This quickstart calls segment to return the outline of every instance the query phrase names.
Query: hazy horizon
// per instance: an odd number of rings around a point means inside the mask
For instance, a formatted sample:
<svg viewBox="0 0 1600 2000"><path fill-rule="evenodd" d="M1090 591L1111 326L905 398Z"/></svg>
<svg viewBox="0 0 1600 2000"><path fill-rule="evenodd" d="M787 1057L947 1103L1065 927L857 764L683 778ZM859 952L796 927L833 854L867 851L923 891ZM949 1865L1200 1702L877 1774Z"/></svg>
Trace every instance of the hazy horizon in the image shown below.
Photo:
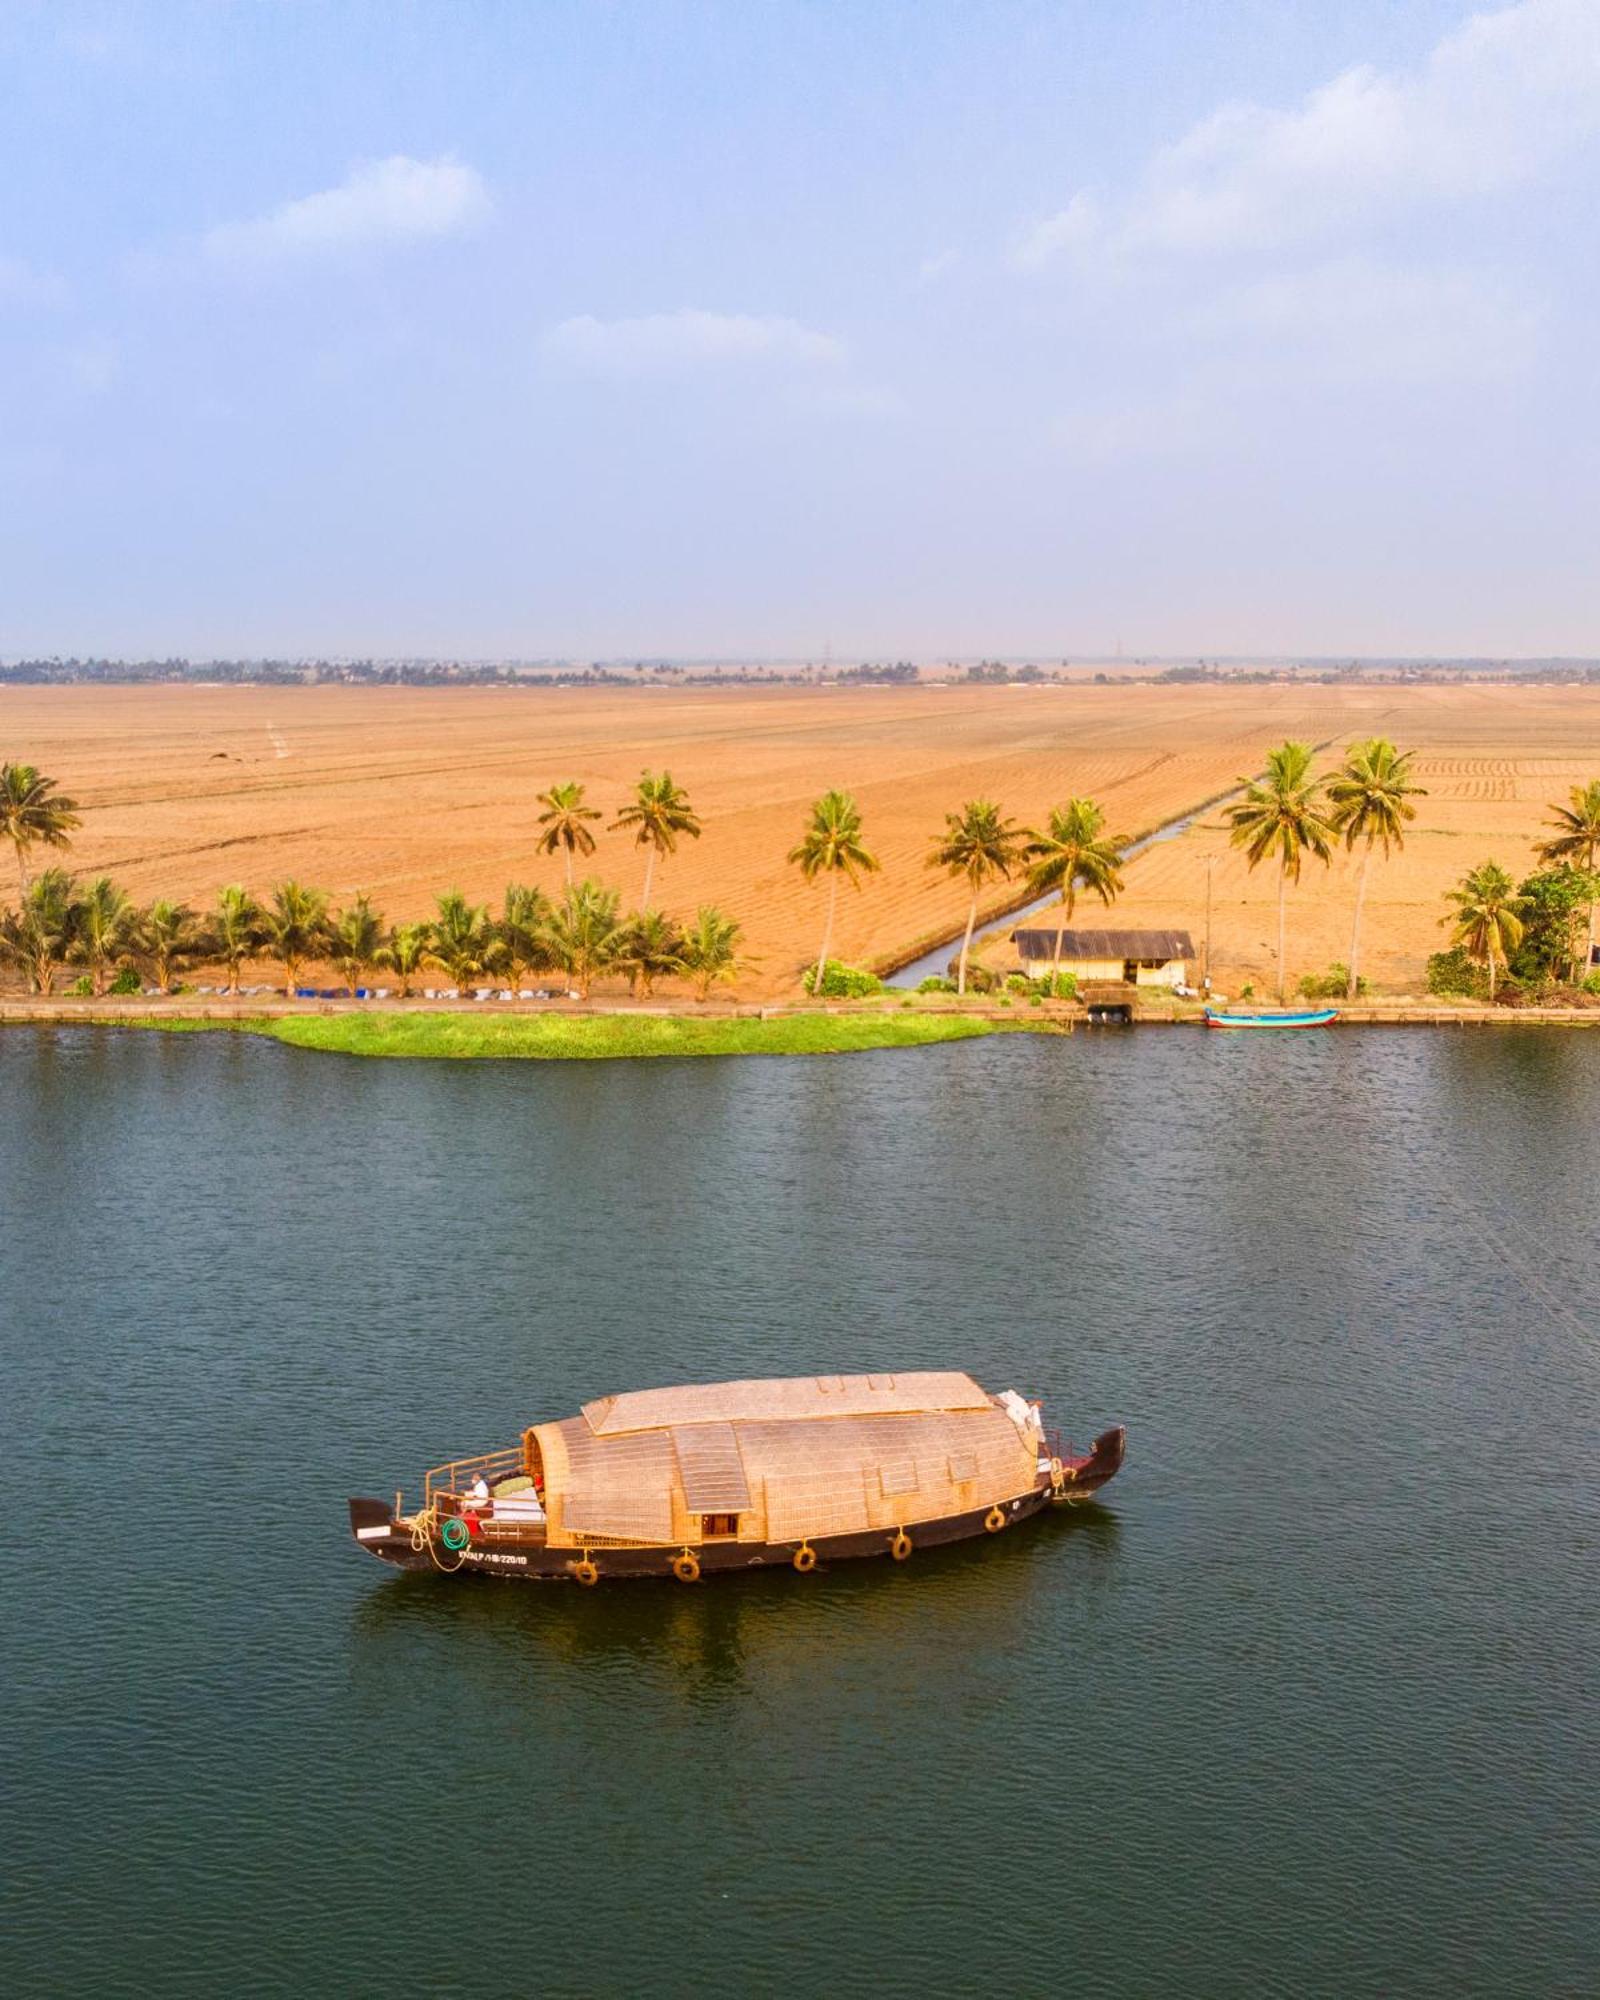
<svg viewBox="0 0 1600 2000"><path fill-rule="evenodd" d="M1600 652L1593 490L1600 401L1593 360L1600 178L1600 10L1589 0L1535 0L1479 11L1437 0L1332 0L1310 13L1244 0L1209 7L914 4L393 9L64 4L0 6L7 201L0 237L0 655L766 661L978 658L1262 661L1585 660Z"/></svg>

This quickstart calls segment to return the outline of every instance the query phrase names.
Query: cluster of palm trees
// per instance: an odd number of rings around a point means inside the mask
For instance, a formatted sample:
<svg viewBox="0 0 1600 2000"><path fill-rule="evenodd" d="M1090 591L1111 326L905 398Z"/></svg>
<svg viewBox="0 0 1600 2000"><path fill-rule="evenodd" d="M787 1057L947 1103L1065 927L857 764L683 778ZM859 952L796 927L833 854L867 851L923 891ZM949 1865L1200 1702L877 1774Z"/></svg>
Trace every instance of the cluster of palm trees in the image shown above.
<svg viewBox="0 0 1600 2000"><path fill-rule="evenodd" d="M558 784L542 797L540 849L566 856L567 887L558 901L523 883L507 887L498 913L453 891L438 898L432 919L390 926L365 894L335 911L326 892L291 879L258 900L241 884L224 887L206 912L164 898L140 907L106 875L82 885L58 865L30 878L29 861L34 849L63 849L80 821L76 804L30 765L0 764L0 832L15 848L20 891L19 908L0 913L0 957L22 968L36 991L48 994L63 967L81 966L92 993L101 994L117 973L139 969L164 993L198 964L225 966L229 992L237 992L245 965L262 957L278 962L292 991L312 963L332 962L352 992L380 968L394 973L403 996L424 967L438 967L458 990L482 979L517 981L540 972L560 972L582 996L600 974L626 975L633 990L649 995L660 978L687 978L703 999L743 967L741 925L710 904L684 925L647 903L656 861L675 850L680 837L699 837L700 823L670 775L645 773L613 827L629 829L646 853L644 901L636 912L624 913L618 892L590 878L574 880L573 859L595 851L589 822L602 816L586 804L581 783Z"/></svg>
<svg viewBox="0 0 1600 2000"><path fill-rule="evenodd" d="M959 812L947 815L945 831L936 836L926 864L966 883L969 889L968 913L957 968L957 992L965 993L970 949L981 893L990 884L1023 870L1028 891L1035 897L1057 892L1059 899L1051 980L1058 978L1066 927L1070 924L1080 890L1089 892L1109 906L1121 891L1124 838L1106 836L1103 810L1091 798L1073 797L1049 812L1044 829L1023 828L1005 817L1000 807L988 799L969 801Z"/></svg>
<svg viewBox="0 0 1600 2000"><path fill-rule="evenodd" d="M1242 797L1227 809L1234 844L1244 846L1251 867L1271 858L1278 864L1278 994L1285 998L1285 912L1287 888L1299 879L1307 855L1328 863L1337 844L1360 852L1347 980L1348 995L1357 993L1362 914L1370 865L1377 850L1386 857L1403 847L1406 827L1416 816L1415 798L1427 795L1411 776L1412 752L1400 752L1385 738L1351 744L1341 764L1323 779L1312 772L1313 751L1304 743L1289 741L1269 753L1263 778L1243 783ZM1449 895L1451 940L1485 968L1490 999L1494 997L1498 974L1521 941L1524 903L1509 872L1491 859L1471 870ZM1594 880L1600 856L1600 780L1571 788L1568 804L1550 809L1551 834L1536 850L1545 864L1573 868ZM1596 900L1590 895L1586 967L1595 941Z"/></svg>
<svg viewBox="0 0 1600 2000"><path fill-rule="evenodd" d="M139 907L107 876L79 886L65 869L52 866L30 881L17 911L0 914L0 956L21 967L35 991L48 995L63 967L81 967L90 992L102 995L117 972L138 969L164 994L197 965L221 965L227 972L227 992L237 993L246 964L266 958L282 966L287 989L297 989L311 964L332 963L350 993L367 986L377 970L392 972L403 997L424 968L436 967L458 991L486 980L515 986L528 976L556 971L582 997L602 974L626 975L633 990L648 996L663 977L688 978L704 1000L717 983L735 979L741 967L742 927L713 906L703 906L687 927L658 911L623 912L618 892L586 878L553 901L537 888L512 884L496 912L453 891L438 898L432 919L390 926L365 895L334 911L324 890L287 880L258 901L242 884L223 887L209 911L164 899Z"/></svg>
<svg viewBox="0 0 1600 2000"><path fill-rule="evenodd" d="M1519 891L1510 873L1490 859L1471 870L1448 896L1454 913L1444 920L1452 926L1451 941L1485 969L1489 999L1494 999L1499 974L1522 942L1528 901ZM1568 805L1552 807L1548 818L1553 830L1537 851L1540 859L1551 866L1572 869L1589 878L1591 889L1600 888L1600 779L1570 789ZM1596 930L1597 897L1590 893L1583 964L1586 973L1592 961Z"/></svg>
<svg viewBox="0 0 1600 2000"><path fill-rule="evenodd" d="M1288 887L1299 882L1307 855L1329 864L1336 844L1361 852L1347 971L1347 995L1353 998L1358 991L1361 924L1369 870L1376 849L1386 857L1404 846L1405 828L1417 816L1413 800L1426 794L1411 776L1412 752L1401 752L1386 738L1373 738L1350 745L1336 770L1320 778L1313 770L1314 750L1303 742L1290 740L1267 753L1265 773L1257 780L1240 779L1241 796L1225 809L1233 844L1243 848L1251 870L1264 861L1276 861L1278 872L1277 989L1280 1003L1287 997L1286 938Z"/></svg>
<svg viewBox="0 0 1600 2000"><path fill-rule="evenodd" d="M611 824L610 831L628 830L645 854L645 871L639 907L648 911L655 866L658 858L675 852L680 838L698 839L704 830L683 789L664 771L658 775L642 772L632 797ZM586 787L575 779L553 785L536 800L543 809L537 822L544 829L538 841L539 852L563 855L567 890L573 890L575 857L593 855L597 844L591 823L603 819L603 811L586 803Z"/></svg>
<svg viewBox="0 0 1600 2000"><path fill-rule="evenodd" d="M957 992L965 993L971 944L983 889L1021 870L1033 895L1060 892L1060 911L1052 975L1058 972L1064 934L1082 889L1110 904L1122 888L1121 841L1104 835L1104 814L1093 800L1075 797L1050 812L1044 830L1020 827L990 798L973 799L946 817L945 829L935 837L926 864L966 883L969 890L968 914L958 959ZM879 871L881 864L865 845L860 811L851 793L834 790L814 802L803 838L787 857L807 881L827 880L828 898L821 945L812 981L812 992L821 993L831 945L840 881L859 887L862 876Z"/></svg>

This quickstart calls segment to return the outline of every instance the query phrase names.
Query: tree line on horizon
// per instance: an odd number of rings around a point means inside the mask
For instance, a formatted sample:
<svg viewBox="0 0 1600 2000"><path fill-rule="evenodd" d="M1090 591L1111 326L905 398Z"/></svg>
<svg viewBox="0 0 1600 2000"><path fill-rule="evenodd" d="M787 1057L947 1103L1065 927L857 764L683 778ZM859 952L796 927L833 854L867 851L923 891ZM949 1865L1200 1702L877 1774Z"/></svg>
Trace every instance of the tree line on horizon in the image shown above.
<svg viewBox="0 0 1600 2000"><path fill-rule="evenodd" d="M704 828L671 773L644 773L608 830L628 832L646 860L639 907L625 914L619 893L576 869L596 851L595 823L605 818L577 779L556 783L539 796L537 851L562 858L566 885L559 900L523 883L508 886L498 915L453 890L437 897L434 918L390 926L364 893L336 911L326 891L290 879L259 900L240 883L224 887L207 913L164 898L139 907L106 875L80 887L67 869L52 866L30 881L28 861L34 849L65 849L80 821L78 805L32 765L0 763L0 832L15 848L21 904L0 911L0 957L22 968L38 992L48 993L61 967L80 964L95 995L117 974L143 964L164 993L192 966L222 963L235 992L244 964L265 957L282 964L290 991L307 963L333 962L352 991L377 967L395 972L403 995L424 965L438 966L458 988L480 978L562 971L586 997L596 976L620 973L647 996L660 978L690 978L703 998L744 969L742 925L711 904L685 926L650 903L658 863ZM1373 856L1401 850L1423 788L1412 778L1412 756L1383 737L1350 744L1337 768L1318 776L1310 746L1290 740L1268 752L1263 776L1243 779L1224 816L1251 869L1274 860L1278 873L1277 989L1286 998L1287 897L1309 856L1328 864L1337 845L1360 852L1348 966L1340 969L1349 997L1360 991L1359 952L1365 895ZM933 839L925 864L968 886L967 918L956 963L955 991L964 993L982 891L1020 874L1031 896L1058 896L1050 990L1056 990L1065 935L1082 892L1110 906L1122 892L1126 837L1107 835L1100 805L1075 796L1050 811L1042 828L1022 827L989 798L969 799ZM1592 948L1600 886L1600 779L1571 789L1568 806L1551 808L1552 833L1537 852L1561 880L1515 883L1493 860L1470 871L1451 895L1452 949L1483 970L1491 999L1531 909L1550 922L1585 907ZM815 994L826 990L839 887L880 871L853 795L835 788L815 800L789 862L827 890L821 948L802 983Z"/></svg>

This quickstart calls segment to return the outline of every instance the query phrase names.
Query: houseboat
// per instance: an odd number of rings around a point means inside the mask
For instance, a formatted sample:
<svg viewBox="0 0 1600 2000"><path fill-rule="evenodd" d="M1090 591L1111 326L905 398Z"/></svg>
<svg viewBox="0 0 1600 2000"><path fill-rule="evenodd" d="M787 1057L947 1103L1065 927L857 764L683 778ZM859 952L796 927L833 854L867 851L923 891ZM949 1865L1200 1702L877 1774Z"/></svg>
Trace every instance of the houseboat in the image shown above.
<svg viewBox="0 0 1600 2000"><path fill-rule="evenodd" d="M1046 1425L1039 1405L1010 1390L991 1395L964 1372L920 1372L739 1381L618 1393L587 1404L577 1417L531 1425L514 1446L437 1466L425 1475L421 1505L407 1513L402 1498L349 1500L352 1535L371 1555L402 1568L596 1584L603 1578L657 1576L691 1583L712 1572L782 1564L807 1574L820 1563L876 1555L904 1563L918 1549L1007 1530L1051 1506L1086 1500L1116 1474L1124 1459L1125 1429L1107 1429L1081 1454Z"/></svg>

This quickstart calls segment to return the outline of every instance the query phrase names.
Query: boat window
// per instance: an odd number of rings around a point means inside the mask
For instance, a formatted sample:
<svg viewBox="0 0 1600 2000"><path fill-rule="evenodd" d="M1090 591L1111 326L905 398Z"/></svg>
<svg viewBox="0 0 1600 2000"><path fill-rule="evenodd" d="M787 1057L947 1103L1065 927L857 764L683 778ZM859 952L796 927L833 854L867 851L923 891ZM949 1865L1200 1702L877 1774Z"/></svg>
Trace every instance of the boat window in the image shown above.
<svg viewBox="0 0 1600 2000"><path fill-rule="evenodd" d="M734 1513L711 1513L701 1515L701 1526L702 1540L736 1537L738 1531L739 1516Z"/></svg>

